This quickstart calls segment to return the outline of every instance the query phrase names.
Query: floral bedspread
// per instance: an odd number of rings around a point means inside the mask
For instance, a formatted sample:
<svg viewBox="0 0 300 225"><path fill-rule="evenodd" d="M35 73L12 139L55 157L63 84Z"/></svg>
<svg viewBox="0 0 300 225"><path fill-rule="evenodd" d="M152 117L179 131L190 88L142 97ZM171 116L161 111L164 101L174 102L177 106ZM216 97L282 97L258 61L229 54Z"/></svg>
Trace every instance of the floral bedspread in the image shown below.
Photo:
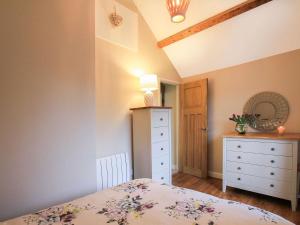
<svg viewBox="0 0 300 225"><path fill-rule="evenodd" d="M220 199L206 194L190 190L153 182L148 179L139 179L110 189L87 196L65 204L49 208L33 214L28 215L4 222L3 225L99 225L103 224L118 225L216 225L220 224L224 225L247 224L255 225L264 224L278 224L291 225L291 223L281 217L261 209L237 202Z"/></svg>

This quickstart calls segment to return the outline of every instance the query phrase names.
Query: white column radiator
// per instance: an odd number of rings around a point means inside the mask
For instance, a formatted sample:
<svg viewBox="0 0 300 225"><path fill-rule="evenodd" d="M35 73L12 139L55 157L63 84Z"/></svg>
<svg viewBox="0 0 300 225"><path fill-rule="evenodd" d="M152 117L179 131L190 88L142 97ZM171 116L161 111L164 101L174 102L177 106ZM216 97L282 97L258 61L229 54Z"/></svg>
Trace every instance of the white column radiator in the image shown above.
<svg viewBox="0 0 300 225"><path fill-rule="evenodd" d="M118 154L102 158L97 159L97 191L98 191L112 187L129 181L131 179L129 162L128 155L127 153L120 153L122 154Z"/></svg>

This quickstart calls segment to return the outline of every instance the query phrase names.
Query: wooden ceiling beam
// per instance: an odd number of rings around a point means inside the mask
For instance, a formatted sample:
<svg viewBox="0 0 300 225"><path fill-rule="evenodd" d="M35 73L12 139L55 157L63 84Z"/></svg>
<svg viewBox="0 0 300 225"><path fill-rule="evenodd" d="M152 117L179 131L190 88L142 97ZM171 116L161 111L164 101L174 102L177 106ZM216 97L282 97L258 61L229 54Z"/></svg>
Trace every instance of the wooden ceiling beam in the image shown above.
<svg viewBox="0 0 300 225"><path fill-rule="evenodd" d="M158 47L162 48L178 41L188 37L199 32L209 28L225 21L241 14L260 6L273 0L248 0L244 2L227 10L220 13L201 22L194 25L175 34L162 40L157 43Z"/></svg>

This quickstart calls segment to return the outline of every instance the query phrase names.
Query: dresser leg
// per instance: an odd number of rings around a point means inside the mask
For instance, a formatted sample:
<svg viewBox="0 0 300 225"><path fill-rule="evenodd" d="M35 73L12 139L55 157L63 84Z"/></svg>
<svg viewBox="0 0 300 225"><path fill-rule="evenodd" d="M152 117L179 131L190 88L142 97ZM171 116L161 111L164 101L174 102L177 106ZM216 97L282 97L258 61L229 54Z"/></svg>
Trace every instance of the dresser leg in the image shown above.
<svg viewBox="0 0 300 225"><path fill-rule="evenodd" d="M297 197L292 200L291 201L292 211L296 211L297 209L297 204L298 200Z"/></svg>

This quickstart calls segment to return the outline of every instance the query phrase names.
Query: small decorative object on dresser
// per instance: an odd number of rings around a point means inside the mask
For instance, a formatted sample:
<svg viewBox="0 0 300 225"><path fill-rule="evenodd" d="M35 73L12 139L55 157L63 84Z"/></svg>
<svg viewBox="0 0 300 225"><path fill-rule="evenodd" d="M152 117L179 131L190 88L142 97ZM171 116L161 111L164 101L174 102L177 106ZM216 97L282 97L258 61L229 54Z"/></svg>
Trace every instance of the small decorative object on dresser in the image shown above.
<svg viewBox="0 0 300 225"><path fill-rule="evenodd" d="M223 191L225 192L227 186L233 187L259 193L285 199L290 200L292 204L292 210L295 211L297 206L297 168L300 134L296 133L287 133L280 135L276 133L248 133L245 135L238 135L235 133L224 135L223 140Z"/></svg>
<svg viewBox="0 0 300 225"><path fill-rule="evenodd" d="M281 126L277 127L278 134L280 135L284 134L284 133L286 129L284 126Z"/></svg>
<svg viewBox="0 0 300 225"><path fill-rule="evenodd" d="M134 179L143 178L149 178L163 183L172 184L171 151L171 107L142 107L140 108L132 108L133 112L133 143Z"/></svg>
<svg viewBox="0 0 300 225"><path fill-rule="evenodd" d="M233 114L232 117L229 118L229 120L236 122L236 125L235 130L240 134L246 134L248 126L248 124L252 122L253 121L255 116L246 114L238 115Z"/></svg>

